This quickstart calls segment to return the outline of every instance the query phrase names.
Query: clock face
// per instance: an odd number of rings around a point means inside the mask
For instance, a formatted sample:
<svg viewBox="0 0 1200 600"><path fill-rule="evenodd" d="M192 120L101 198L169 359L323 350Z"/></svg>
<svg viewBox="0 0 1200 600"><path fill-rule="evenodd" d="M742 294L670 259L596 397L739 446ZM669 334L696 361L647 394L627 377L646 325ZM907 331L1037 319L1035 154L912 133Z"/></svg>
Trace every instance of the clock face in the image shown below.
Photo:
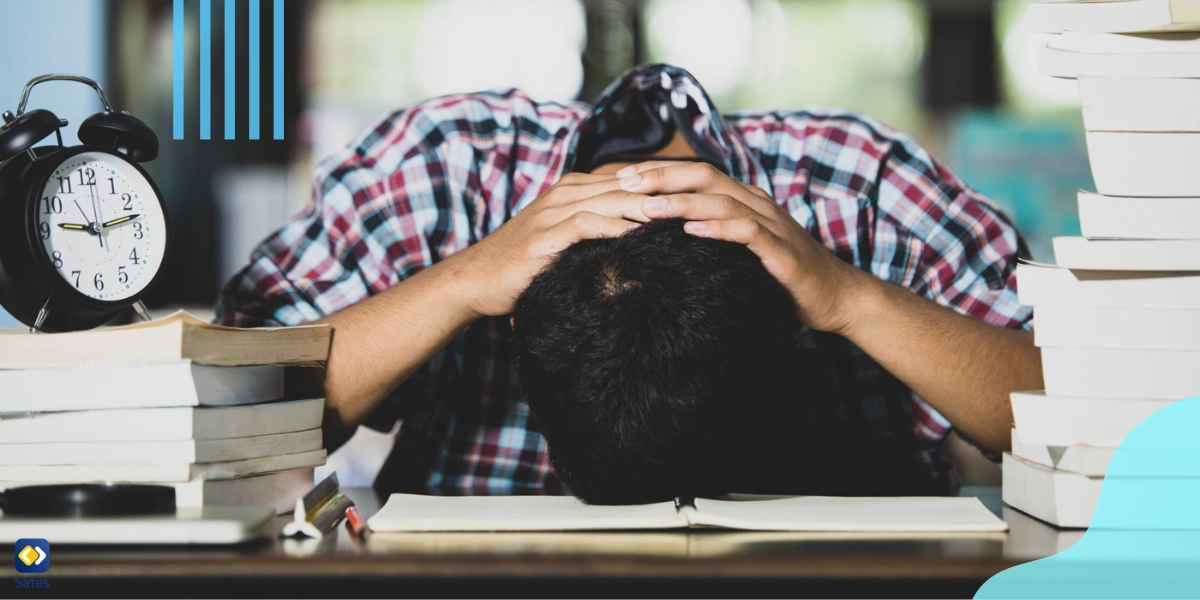
<svg viewBox="0 0 1200 600"><path fill-rule="evenodd" d="M127 161L116 155L105 152L84 152L67 158L54 170L40 196L37 212L37 233L45 254L58 273L71 288L88 297L107 302L124 300L137 295L152 281L164 258L166 235L166 223L159 199L149 181Z"/></svg>

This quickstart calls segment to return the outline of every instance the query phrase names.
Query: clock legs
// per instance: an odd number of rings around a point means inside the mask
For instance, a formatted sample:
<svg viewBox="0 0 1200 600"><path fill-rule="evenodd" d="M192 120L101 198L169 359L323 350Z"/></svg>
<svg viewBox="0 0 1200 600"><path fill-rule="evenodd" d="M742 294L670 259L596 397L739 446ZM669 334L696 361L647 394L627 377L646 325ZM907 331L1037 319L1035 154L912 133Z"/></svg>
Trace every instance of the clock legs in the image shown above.
<svg viewBox="0 0 1200 600"><path fill-rule="evenodd" d="M49 296L38 312L34 323L30 328L30 333L33 334L39 333L45 321L49 314L49 305L53 296Z"/></svg>
<svg viewBox="0 0 1200 600"><path fill-rule="evenodd" d="M145 305L141 300L137 300L132 307L136 313L143 321L148 322L152 320Z"/></svg>

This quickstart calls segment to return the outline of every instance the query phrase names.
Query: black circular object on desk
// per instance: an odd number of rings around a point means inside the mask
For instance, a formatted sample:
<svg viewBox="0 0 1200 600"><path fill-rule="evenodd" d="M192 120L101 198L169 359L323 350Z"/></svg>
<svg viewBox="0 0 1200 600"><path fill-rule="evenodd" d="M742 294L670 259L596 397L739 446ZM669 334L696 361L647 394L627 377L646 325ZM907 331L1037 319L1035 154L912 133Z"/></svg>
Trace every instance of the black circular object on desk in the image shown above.
<svg viewBox="0 0 1200 600"><path fill-rule="evenodd" d="M130 484L59 484L8 488L3 494L3 511L6 516L37 517L91 517L114 516L141 516L175 514L176 508L175 488L169 486Z"/></svg>

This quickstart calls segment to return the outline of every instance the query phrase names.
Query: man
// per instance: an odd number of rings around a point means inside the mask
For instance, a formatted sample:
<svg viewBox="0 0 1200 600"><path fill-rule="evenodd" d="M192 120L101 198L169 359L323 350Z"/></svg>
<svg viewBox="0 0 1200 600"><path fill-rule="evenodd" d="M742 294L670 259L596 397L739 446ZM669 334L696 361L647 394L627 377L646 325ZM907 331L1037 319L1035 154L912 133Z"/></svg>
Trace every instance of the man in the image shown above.
<svg viewBox="0 0 1200 600"><path fill-rule="evenodd" d="M688 234L745 244L790 294L804 328L799 342L829 360L829 393L818 401L828 439L867 444L886 455L909 452L941 490L952 486L950 469L938 450L952 426L993 455L1007 449L1011 414L1008 392L1042 387L1039 353L1032 343L1030 310L1017 304L1013 267L1025 248L1013 226L987 200L965 186L910 139L866 117L843 113L764 113L721 118L693 77L677 67L651 66L635 68L608 88L593 108L533 102L518 91L452 96L426 102L389 116L316 172L313 205L258 248L250 265L227 285L218 308L220 322L243 326L327 322L336 330L325 377L327 446L337 447L361 422L382 430L403 419L397 442L375 485L383 491L465 494L566 493L521 394L511 362L508 318L519 295L554 255L582 239L617 237L652 219L685 219ZM628 120L646 123L646 109L630 99L658 88L692 120L650 155L674 159L685 146L699 161L603 162L573 173L578 156L620 158L620 147L604 148L609 131L626 140L637 138L623 127Z"/></svg>
<svg viewBox="0 0 1200 600"><path fill-rule="evenodd" d="M513 317L512 351L522 390L545 439L554 471L575 496L593 504L645 504L683 497L710 497L733 492L768 494L926 494L940 491L917 459L916 443L903 450L895 441L881 448L869 440L851 440L823 425L832 419L820 411L831 395L829 367L818 349L800 349L795 336L802 330L791 295L746 245L690 235L681 219L653 220L619 237L583 240L560 252L518 298Z"/></svg>

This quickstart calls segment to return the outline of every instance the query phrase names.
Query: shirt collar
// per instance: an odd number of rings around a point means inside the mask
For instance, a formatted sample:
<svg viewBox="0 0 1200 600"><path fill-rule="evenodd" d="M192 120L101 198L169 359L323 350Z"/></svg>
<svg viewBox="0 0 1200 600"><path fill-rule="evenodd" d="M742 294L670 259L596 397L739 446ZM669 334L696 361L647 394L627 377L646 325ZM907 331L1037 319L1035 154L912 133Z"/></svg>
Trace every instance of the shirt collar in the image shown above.
<svg viewBox="0 0 1200 600"><path fill-rule="evenodd" d="M690 97L699 108L701 113L695 120L693 128L697 136L710 142L724 162L731 177L745 183L752 183L771 193L770 183L765 171L746 144L722 117L698 81L685 69L666 64L637 65L608 86L592 106L587 116L570 140L563 172L569 172L574 165L578 141L582 135L603 134L606 125L623 112L636 91L659 86L671 93L672 101L677 107L685 106Z"/></svg>

